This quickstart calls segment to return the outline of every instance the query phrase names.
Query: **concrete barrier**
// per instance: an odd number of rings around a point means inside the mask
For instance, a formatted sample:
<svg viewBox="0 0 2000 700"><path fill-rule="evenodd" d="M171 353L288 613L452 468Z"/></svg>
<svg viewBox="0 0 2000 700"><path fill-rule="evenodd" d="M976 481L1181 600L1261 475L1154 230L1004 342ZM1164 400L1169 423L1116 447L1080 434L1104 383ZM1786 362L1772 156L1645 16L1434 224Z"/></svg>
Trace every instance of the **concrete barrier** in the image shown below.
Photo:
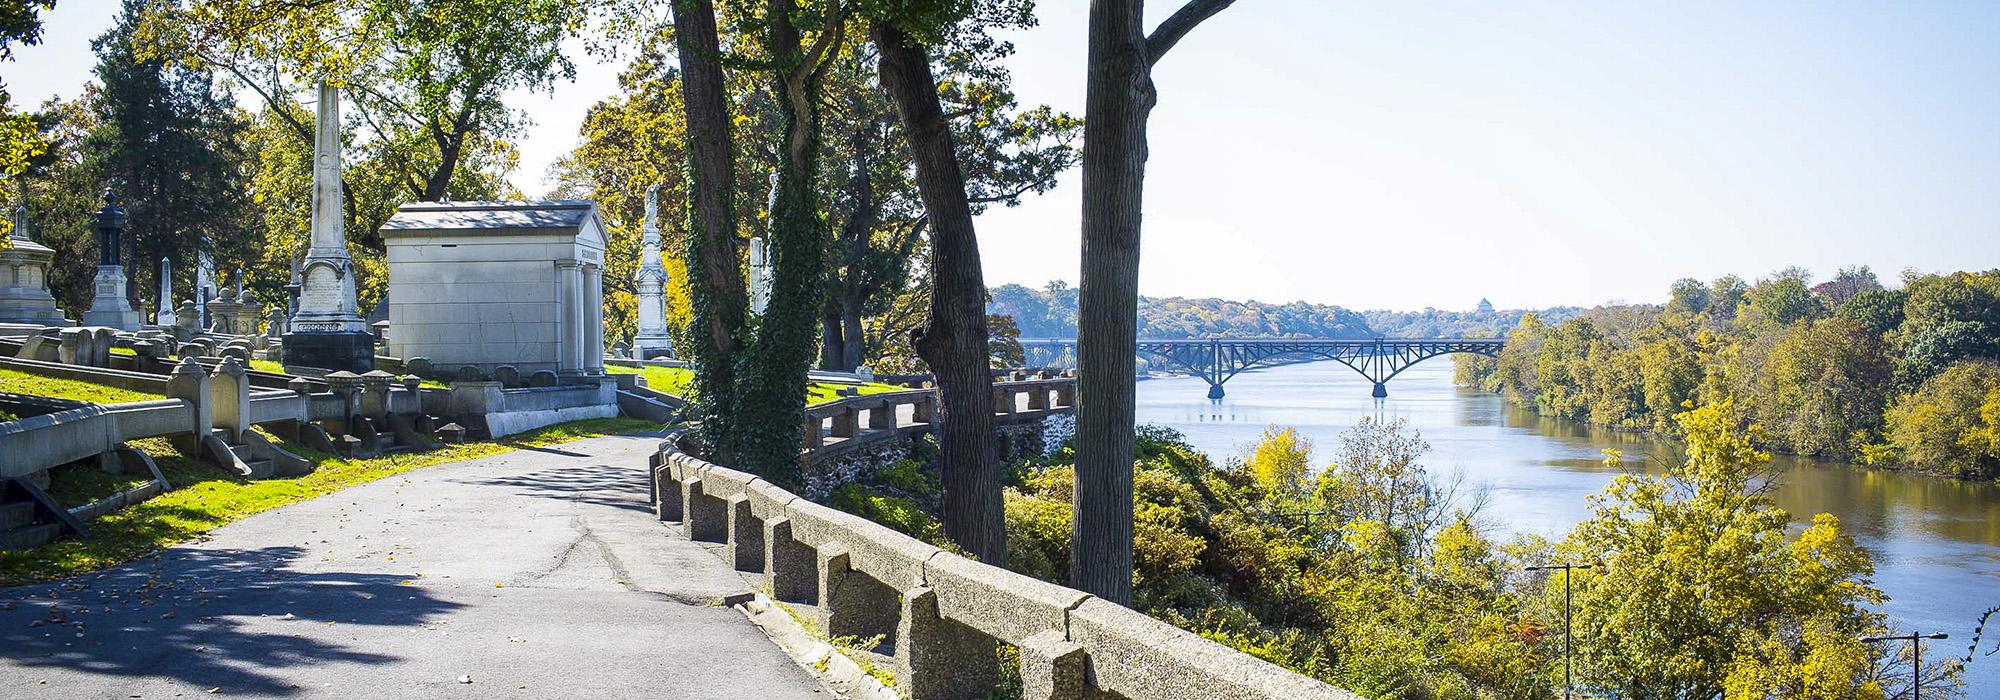
<svg viewBox="0 0 2000 700"><path fill-rule="evenodd" d="M880 635L893 661L898 689L916 700L985 698L998 682L995 644L1010 644L1018 650L1026 700L1080 700L1111 697L1132 700L1358 700L1358 696L1234 650L1132 610L1082 592L960 557L862 518L803 499L752 475L711 464L679 450L676 435L663 443L648 465L656 512L694 539L721 542L723 556L740 570L762 570L774 600L806 607L827 634L867 639Z"/></svg>

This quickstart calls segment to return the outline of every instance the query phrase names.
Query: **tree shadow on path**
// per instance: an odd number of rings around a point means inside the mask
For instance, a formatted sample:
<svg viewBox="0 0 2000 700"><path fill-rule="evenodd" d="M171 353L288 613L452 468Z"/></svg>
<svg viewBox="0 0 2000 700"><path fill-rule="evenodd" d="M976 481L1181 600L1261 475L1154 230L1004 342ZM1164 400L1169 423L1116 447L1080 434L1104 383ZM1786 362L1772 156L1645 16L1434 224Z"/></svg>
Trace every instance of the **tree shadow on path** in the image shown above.
<svg viewBox="0 0 2000 700"><path fill-rule="evenodd" d="M341 643L339 625L417 626L462 607L401 583L417 574L296 571L287 567L306 552L296 546L225 550L178 548L110 570L51 583L0 589L0 668L58 668L92 675L175 679L202 687L280 695L297 692L282 670L331 663L379 664L399 658Z"/></svg>
<svg viewBox="0 0 2000 700"><path fill-rule="evenodd" d="M646 500L647 482L643 468L602 464L577 464L529 473L489 478L454 480L469 485L512 488L520 495L571 501L649 513L653 511Z"/></svg>

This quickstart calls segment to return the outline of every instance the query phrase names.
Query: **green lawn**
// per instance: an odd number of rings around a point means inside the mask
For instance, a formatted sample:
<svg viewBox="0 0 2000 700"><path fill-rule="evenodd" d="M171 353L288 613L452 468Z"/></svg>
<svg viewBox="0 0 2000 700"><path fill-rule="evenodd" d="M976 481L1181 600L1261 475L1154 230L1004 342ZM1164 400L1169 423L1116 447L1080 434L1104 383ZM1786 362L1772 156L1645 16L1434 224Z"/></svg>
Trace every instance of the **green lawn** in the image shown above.
<svg viewBox="0 0 2000 700"><path fill-rule="evenodd" d="M103 404L156 400L164 396L113 387L85 381L47 377L13 370L0 369L0 391L12 393L68 399Z"/></svg>
<svg viewBox="0 0 2000 700"><path fill-rule="evenodd" d="M694 382L693 369L648 366L639 368L620 366L606 366L606 372L618 374L637 374L644 377L649 388L683 398L690 396ZM859 387L859 394L866 395L905 390L905 387L879 383L852 385L824 382L813 382L808 389L808 405L815 405L831 402L840 398L837 393L839 389L851 386Z"/></svg>
<svg viewBox="0 0 2000 700"><path fill-rule="evenodd" d="M195 538L219 526L253 514L422 467L496 454L519 448L545 446L593 436L658 430L657 423L618 418L587 420L561 424L491 442L451 445L429 452L349 460L272 439L286 449L315 462L314 473L296 478L249 481L205 462L185 457L165 439L136 440L130 443L153 457L175 489L148 501L88 522L91 538L61 540L32 550L0 552L0 587L36 582L107 568Z"/></svg>

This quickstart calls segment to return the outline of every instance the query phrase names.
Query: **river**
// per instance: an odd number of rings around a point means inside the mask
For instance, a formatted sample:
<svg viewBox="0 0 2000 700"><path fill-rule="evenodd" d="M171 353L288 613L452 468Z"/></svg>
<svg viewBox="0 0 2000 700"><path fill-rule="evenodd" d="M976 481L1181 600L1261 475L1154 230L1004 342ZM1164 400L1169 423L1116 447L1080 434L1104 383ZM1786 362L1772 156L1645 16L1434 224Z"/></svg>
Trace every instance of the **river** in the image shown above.
<svg viewBox="0 0 2000 700"><path fill-rule="evenodd" d="M1202 379L1177 376L1140 381L1137 388L1137 421L1175 428L1218 462L1245 454L1267 424L1294 427L1315 443L1314 463L1324 466L1337 456L1340 435L1364 416L1406 419L1432 447L1425 463L1434 475L1463 474L1465 487L1485 487L1489 499L1483 517L1498 534L1531 533L1557 539L1588 514L1585 497L1601 491L1618 472L1602 464L1604 448L1623 450L1628 469L1661 473L1660 463L1677 453L1675 443L1538 416L1492 395L1454 386L1449 358L1437 358L1416 365L1389 382L1387 399L1371 399L1371 384L1346 367L1332 362L1297 364L1244 373L1226 382L1226 399L1209 401ZM2000 486L1878 471L1782 456L1775 458L1782 470L1773 498L1799 521L1829 511L1874 556L1876 585L1890 598L1883 607L1897 631L1949 632L1951 640L1926 644L1925 657L1964 656L1978 614L2000 604ZM2000 687L2000 655L1975 657L1966 677L1974 697Z"/></svg>

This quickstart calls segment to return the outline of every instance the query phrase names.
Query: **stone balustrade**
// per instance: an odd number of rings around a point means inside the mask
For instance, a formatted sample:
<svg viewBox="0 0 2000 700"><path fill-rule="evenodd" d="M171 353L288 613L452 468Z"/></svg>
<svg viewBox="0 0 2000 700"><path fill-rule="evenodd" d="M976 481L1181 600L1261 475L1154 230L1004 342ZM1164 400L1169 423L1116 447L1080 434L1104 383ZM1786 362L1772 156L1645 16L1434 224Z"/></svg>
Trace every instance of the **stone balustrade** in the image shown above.
<svg viewBox="0 0 2000 700"><path fill-rule="evenodd" d="M801 448L817 458L845 452L873 441L929 430L938 410L936 389L921 388L849 397L807 408ZM1040 377L998 381L993 386L994 411L1006 421L1033 422L1053 413L1074 411L1075 379L1050 374ZM908 406L908 417L904 417L903 408Z"/></svg>
<svg viewBox="0 0 2000 700"><path fill-rule="evenodd" d="M1210 698L1221 700L1355 700L1357 696L1242 653L1127 608L1078 591L961 557L864 519L811 502L752 475L714 465L682 452L672 437L649 460L650 489L658 517L692 539L722 545L716 551L738 571L762 575L773 600L814 621L828 637L881 638L900 692L916 700L984 698L1001 682L996 645L1012 645L1019 653L1023 697L1029 700L1080 700L1112 696L1135 700Z"/></svg>

